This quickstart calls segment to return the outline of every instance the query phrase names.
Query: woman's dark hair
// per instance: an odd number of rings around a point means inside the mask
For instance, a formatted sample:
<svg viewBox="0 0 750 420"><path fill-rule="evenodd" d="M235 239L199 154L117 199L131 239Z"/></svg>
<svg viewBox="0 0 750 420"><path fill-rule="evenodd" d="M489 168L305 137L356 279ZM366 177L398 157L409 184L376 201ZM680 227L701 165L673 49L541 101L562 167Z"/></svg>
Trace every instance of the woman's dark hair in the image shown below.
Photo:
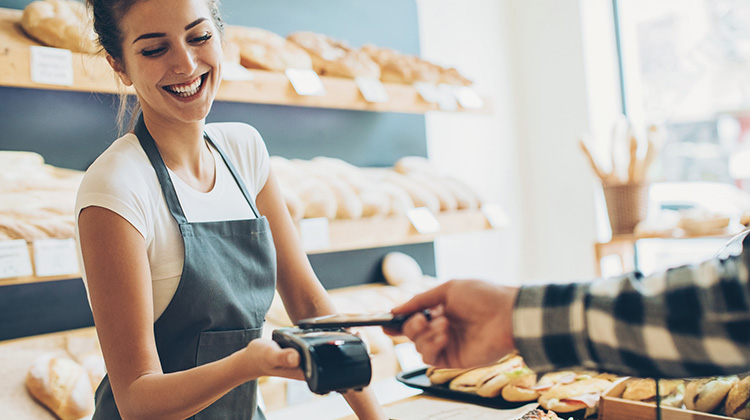
<svg viewBox="0 0 750 420"><path fill-rule="evenodd" d="M100 44L104 51L123 65L123 35L121 30L120 23L131 7L141 0L85 0L92 12L93 26ZM209 8L213 22L221 35L223 35L224 25L219 10L219 0L205 0ZM124 118L128 107L127 93L122 89L120 95L120 103L117 116L118 127L122 130ZM137 114L137 100L132 115Z"/></svg>

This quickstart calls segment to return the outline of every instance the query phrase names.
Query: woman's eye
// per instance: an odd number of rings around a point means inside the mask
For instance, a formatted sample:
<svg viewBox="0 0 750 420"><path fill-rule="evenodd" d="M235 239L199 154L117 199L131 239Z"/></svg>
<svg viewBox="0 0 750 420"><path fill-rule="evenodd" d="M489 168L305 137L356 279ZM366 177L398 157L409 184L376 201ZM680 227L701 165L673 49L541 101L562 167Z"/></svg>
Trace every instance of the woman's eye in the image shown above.
<svg viewBox="0 0 750 420"><path fill-rule="evenodd" d="M199 44L207 41L212 38L212 34L210 33L206 33L198 37L194 38L189 41L192 43Z"/></svg>
<svg viewBox="0 0 750 420"><path fill-rule="evenodd" d="M146 57L156 56L166 51L166 48L162 47L158 47L160 48L149 49L145 49L141 51L141 55L145 56Z"/></svg>

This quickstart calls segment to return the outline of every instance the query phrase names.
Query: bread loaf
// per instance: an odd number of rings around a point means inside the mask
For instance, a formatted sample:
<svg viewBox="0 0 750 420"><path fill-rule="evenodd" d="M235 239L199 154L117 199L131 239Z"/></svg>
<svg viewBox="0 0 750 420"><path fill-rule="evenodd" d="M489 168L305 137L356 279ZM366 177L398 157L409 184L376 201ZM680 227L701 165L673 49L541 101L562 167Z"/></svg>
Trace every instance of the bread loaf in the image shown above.
<svg viewBox="0 0 750 420"><path fill-rule="evenodd" d="M240 64L247 68L283 72L287 69L313 69L312 61L308 53L297 45L287 40L283 37L271 31L256 27L226 26L226 39L239 47Z"/></svg>
<svg viewBox="0 0 750 420"><path fill-rule="evenodd" d="M36 360L27 373L26 382L27 389L34 398L49 409L61 420L77 420L94 413L94 395L88 374L82 366L73 360L48 354Z"/></svg>
<svg viewBox="0 0 750 420"><path fill-rule="evenodd" d="M75 52L88 53L95 53L97 49L96 36L88 13L83 3L70 0L41 0L32 2L25 7L21 19L21 26L28 36L47 46L68 49Z"/></svg>
<svg viewBox="0 0 750 420"><path fill-rule="evenodd" d="M380 78L380 67L365 53L350 46L346 42L318 33L306 31L302 31L288 34L287 39L303 48L311 57L314 70L320 75L327 76L351 78L360 77Z"/></svg>

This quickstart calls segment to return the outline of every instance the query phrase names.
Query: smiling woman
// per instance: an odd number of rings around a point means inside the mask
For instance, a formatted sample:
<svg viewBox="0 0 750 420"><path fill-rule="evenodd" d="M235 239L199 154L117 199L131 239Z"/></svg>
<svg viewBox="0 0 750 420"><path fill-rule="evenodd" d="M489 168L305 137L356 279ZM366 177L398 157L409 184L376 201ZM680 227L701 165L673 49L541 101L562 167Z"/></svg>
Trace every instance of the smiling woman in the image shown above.
<svg viewBox="0 0 750 420"><path fill-rule="evenodd" d="M297 352L260 337L263 323L276 289L293 321L333 313L332 303L311 268L270 167L268 152L259 133L251 126L235 123L205 124L221 79L221 22L214 0L91 1L96 26L110 65L125 85L134 87L141 109L134 131L119 138L89 167L79 190L76 205L78 243L83 263L83 274L108 374L97 389L95 419L141 418L264 419L257 403L257 379L263 375L302 379ZM344 395L357 415L365 420L385 418L370 389Z"/></svg>

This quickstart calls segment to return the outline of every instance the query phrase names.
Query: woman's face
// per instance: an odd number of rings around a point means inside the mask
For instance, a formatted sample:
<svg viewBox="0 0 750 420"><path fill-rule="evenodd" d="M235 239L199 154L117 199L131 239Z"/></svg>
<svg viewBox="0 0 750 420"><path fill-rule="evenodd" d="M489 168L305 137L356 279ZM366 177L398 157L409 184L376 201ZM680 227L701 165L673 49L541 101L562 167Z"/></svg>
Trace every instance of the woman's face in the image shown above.
<svg viewBox="0 0 750 420"><path fill-rule="evenodd" d="M160 123L191 122L202 121L207 115L220 84L222 51L219 31L215 25L205 0L141 0L131 7L120 24L123 35L123 56L121 62L112 64L125 85L133 85L138 95L144 114L149 120Z"/></svg>

